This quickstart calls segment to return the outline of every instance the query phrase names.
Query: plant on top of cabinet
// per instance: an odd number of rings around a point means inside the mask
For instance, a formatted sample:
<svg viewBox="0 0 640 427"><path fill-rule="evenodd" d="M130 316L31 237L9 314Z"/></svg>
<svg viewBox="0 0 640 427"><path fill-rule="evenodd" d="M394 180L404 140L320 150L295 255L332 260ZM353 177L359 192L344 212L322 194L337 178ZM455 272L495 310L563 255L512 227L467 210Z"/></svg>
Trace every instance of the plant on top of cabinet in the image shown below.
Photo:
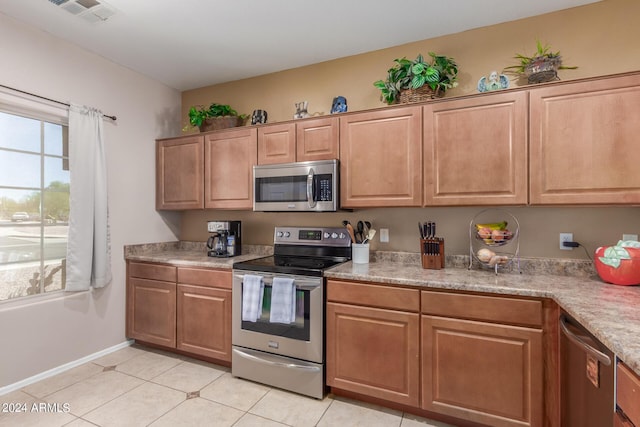
<svg viewBox="0 0 640 427"><path fill-rule="evenodd" d="M388 70L388 75L386 81L380 80L374 82L374 86L381 90L381 100L389 104L415 102L442 96L446 90L457 86L457 79L458 67L456 62L451 58L430 52L431 61L426 61L421 53L412 61L405 58L395 59L396 65Z"/></svg>
<svg viewBox="0 0 640 427"><path fill-rule="evenodd" d="M188 112L191 127L198 127L202 132L240 126L242 125L248 116L245 114L239 114L228 105L213 103L208 107L200 106L192 106Z"/></svg>
<svg viewBox="0 0 640 427"><path fill-rule="evenodd" d="M518 53L514 58L520 61L520 64L511 66L505 68L504 72L515 74L519 76L523 75L527 77L529 83L539 83L546 82L558 79L557 72L560 69L576 69L576 66L562 66L562 57L559 52L553 52L549 45L543 45L538 39L536 43L537 51L531 56L526 56Z"/></svg>

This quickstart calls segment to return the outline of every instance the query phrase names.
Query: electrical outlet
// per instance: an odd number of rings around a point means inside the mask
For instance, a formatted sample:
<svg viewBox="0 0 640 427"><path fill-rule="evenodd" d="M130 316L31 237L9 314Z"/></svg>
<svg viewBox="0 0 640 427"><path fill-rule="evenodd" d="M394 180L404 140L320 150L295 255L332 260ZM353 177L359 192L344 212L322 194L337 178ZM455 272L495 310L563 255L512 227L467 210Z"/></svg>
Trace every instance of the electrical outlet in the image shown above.
<svg viewBox="0 0 640 427"><path fill-rule="evenodd" d="M572 242L573 240L573 233L560 233L559 238L559 246L561 250L573 250L573 248L571 247L567 247L563 246L563 242Z"/></svg>
<svg viewBox="0 0 640 427"><path fill-rule="evenodd" d="M381 228L380 231L380 242L385 243L389 242L389 229L383 228Z"/></svg>
<svg viewBox="0 0 640 427"><path fill-rule="evenodd" d="M638 235L636 234L623 234L622 236L622 240L625 241L638 241Z"/></svg>

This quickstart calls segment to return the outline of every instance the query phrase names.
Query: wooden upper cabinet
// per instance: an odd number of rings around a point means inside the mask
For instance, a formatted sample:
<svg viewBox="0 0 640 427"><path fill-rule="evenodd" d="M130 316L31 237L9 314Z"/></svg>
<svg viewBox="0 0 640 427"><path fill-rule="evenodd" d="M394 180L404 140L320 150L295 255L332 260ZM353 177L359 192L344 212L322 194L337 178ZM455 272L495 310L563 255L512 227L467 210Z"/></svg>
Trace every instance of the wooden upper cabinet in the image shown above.
<svg viewBox="0 0 640 427"><path fill-rule="evenodd" d="M257 132L256 128L242 128L220 132L205 135L205 208L232 209L253 209L253 175L252 168L257 162L257 148L256 144Z"/></svg>
<svg viewBox="0 0 640 427"><path fill-rule="evenodd" d="M422 113L420 105L374 111L340 117L340 168L341 206L345 208L400 206L421 206L422 202L422 137Z"/></svg>
<svg viewBox="0 0 640 427"><path fill-rule="evenodd" d="M530 204L640 204L640 174L637 169L640 164L640 121L637 116L640 109L640 75L628 75L532 89L530 93Z"/></svg>
<svg viewBox="0 0 640 427"><path fill-rule="evenodd" d="M339 120L336 116L331 118L327 118L309 119L296 123L296 161L302 161L329 160L339 158Z"/></svg>
<svg viewBox="0 0 640 427"><path fill-rule="evenodd" d="M284 124L267 125L258 127L258 164L262 165L267 164L287 163L296 161L296 132L295 123L288 123Z"/></svg>
<svg viewBox="0 0 640 427"><path fill-rule="evenodd" d="M162 210L202 209L204 205L204 148L202 136L189 136L181 138L157 141L156 146L156 210Z"/></svg>
<svg viewBox="0 0 640 427"><path fill-rule="evenodd" d="M522 91L487 95L466 99L424 105L424 163L424 206L483 205L509 205L526 204L528 199L527 192L527 92Z"/></svg>

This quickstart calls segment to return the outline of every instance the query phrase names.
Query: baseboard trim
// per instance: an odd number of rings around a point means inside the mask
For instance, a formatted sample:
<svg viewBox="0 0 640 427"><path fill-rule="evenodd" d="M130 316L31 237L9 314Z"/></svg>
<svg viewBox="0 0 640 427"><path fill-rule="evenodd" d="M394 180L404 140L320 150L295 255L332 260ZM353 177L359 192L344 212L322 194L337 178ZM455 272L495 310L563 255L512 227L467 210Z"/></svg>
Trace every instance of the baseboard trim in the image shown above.
<svg viewBox="0 0 640 427"><path fill-rule="evenodd" d="M12 384L0 388L0 396L23 388L27 386L71 369L98 358L134 344L134 340L128 340L121 343L84 357L48 370Z"/></svg>

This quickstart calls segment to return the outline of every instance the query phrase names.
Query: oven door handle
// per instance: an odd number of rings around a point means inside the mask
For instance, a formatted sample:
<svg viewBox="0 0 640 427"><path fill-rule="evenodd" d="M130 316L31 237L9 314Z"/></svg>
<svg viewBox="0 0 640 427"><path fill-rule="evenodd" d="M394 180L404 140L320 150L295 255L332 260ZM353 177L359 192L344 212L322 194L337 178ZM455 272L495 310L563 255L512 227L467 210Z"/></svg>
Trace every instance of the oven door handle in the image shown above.
<svg viewBox="0 0 640 427"><path fill-rule="evenodd" d="M294 285L296 289L305 290L314 290L322 286L322 280L304 281L300 279L294 279ZM271 286L273 281L273 277L267 276L263 276L263 281L265 285ZM236 274L235 278L239 279L241 284L244 279L244 274Z"/></svg>
<svg viewBox="0 0 640 427"><path fill-rule="evenodd" d="M561 314L559 323L561 330L566 337L575 344L579 347L583 349L585 353L589 354L597 360L607 366L611 366L611 360L609 356L588 344L579 337L573 333L568 329L566 316L562 315Z"/></svg>
<svg viewBox="0 0 640 427"><path fill-rule="evenodd" d="M273 366L281 367L291 369L296 369L313 372L319 372L321 368L314 366L308 366L300 365L293 363L288 363L278 362L266 360L240 350L234 347L233 351L240 356L248 359L268 365Z"/></svg>
<svg viewBox="0 0 640 427"><path fill-rule="evenodd" d="M309 171L307 177L307 197L308 207L313 209L316 205L316 203L314 195L314 172L313 168L309 168Z"/></svg>

